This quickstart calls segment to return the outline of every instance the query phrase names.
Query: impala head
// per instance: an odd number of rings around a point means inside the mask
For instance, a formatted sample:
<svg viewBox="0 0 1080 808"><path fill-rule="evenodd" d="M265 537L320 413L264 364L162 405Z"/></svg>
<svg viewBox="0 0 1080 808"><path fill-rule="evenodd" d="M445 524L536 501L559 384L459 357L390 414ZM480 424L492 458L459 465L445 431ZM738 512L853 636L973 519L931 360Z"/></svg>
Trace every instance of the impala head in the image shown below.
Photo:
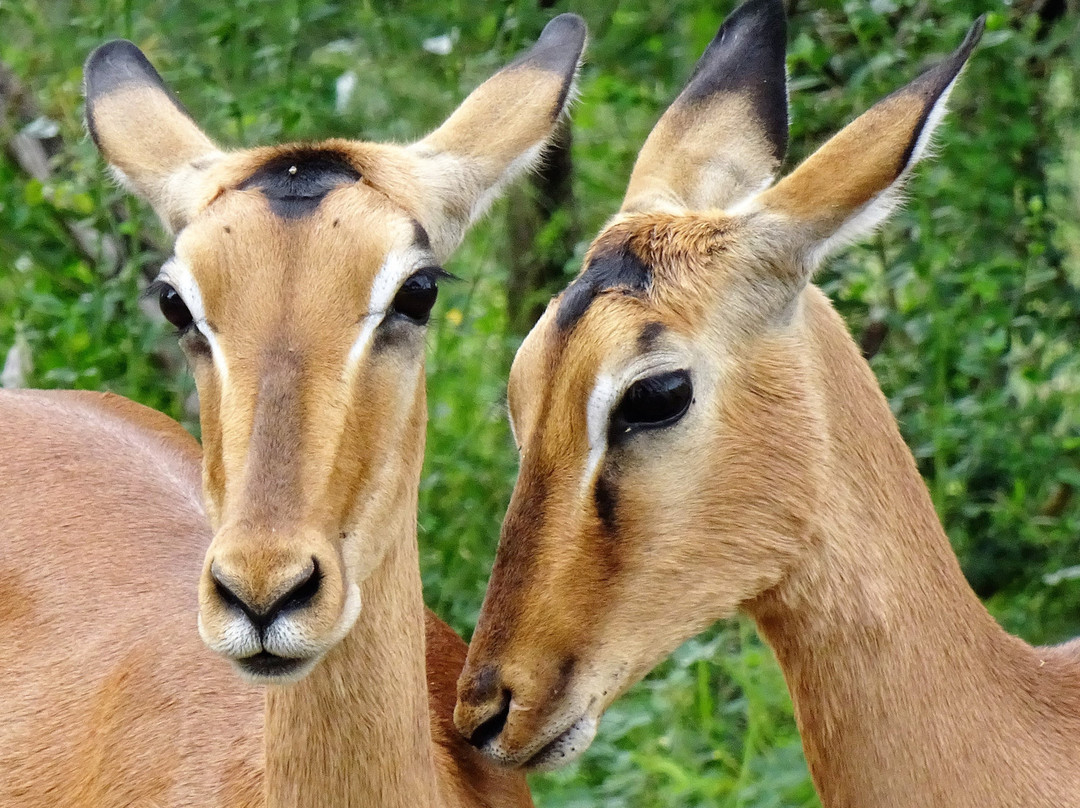
<svg viewBox="0 0 1080 808"><path fill-rule="evenodd" d="M86 65L87 121L92 137L120 179L149 203L178 238L158 280L163 314L178 330L199 388L204 456L204 497L214 532L200 583L200 631L207 644L255 680L278 681L301 676L351 628L360 610L359 585L381 561L392 537L414 520L426 418L424 368L425 325L436 296L442 263L504 184L536 158L566 106L586 34L581 19L565 14L550 23L535 46L476 90L438 130L412 146L397 146L342 140L228 152L220 150L192 121L142 54L130 42L112 42L93 52Z"/></svg>
<svg viewBox="0 0 1080 808"><path fill-rule="evenodd" d="M833 329L850 342L838 318L820 315L828 306L809 282L816 263L839 243L857 237L885 217L940 117L945 98L982 31L980 22L954 56L861 116L778 184L769 186L785 152L784 18L780 0L750 0L725 22L685 89L654 129L638 158L621 211L593 242L580 275L549 307L517 354L508 384L511 421L522 459L488 592L459 685L456 725L479 747L507 764L543 768L563 764L588 747L604 709L680 643L780 583L809 546L815 506L826 488L821 403L817 390L814 329Z"/></svg>

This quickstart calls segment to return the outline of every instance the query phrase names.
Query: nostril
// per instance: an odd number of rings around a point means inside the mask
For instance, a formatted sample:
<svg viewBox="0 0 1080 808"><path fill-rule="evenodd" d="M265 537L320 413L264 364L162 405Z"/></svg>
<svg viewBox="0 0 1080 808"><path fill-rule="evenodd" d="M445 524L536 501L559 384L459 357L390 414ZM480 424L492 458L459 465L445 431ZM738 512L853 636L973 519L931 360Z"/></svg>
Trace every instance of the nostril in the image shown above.
<svg viewBox="0 0 1080 808"><path fill-rule="evenodd" d="M305 579L300 581L273 604L268 611L269 615L292 609L299 609L309 604L317 594L320 588L323 577L317 559L313 556L311 560L312 564L310 572Z"/></svg>
<svg viewBox="0 0 1080 808"><path fill-rule="evenodd" d="M310 567L300 572L291 582L287 583L284 593L278 596L268 607L260 609L243 598L237 591L229 576L221 571L215 561L210 568L210 573L216 593L223 603L242 612L259 631L265 630L281 612L304 608L314 599L320 590L323 574L316 559L312 556Z"/></svg>
<svg viewBox="0 0 1080 808"><path fill-rule="evenodd" d="M215 561L210 568L210 573L217 595L224 603L241 611L254 621L257 621L257 616L250 607L230 586L225 577L220 571Z"/></svg>
<svg viewBox="0 0 1080 808"><path fill-rule="evenodd" d="M503 690L501 698L501 703L497 713L488 718L477 727L468 738L470 744L477 748L482 748L501 733L507 722L511 700L511 694L510 690Z"/></svg>

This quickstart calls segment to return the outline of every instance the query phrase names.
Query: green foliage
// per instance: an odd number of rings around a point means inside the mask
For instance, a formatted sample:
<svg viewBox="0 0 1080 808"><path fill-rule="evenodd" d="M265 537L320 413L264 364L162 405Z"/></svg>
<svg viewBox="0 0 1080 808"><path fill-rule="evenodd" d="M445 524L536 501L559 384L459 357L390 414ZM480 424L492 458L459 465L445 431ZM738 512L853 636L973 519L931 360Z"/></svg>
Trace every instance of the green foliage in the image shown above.
<svg viewBox="0 0 1080 808"><path fill-rule="evenodd" d="M885 329L885 344L873 363L969 576L1008 628L1035 642L1053 641L1080 631L1080 580L1056 572L1080 562L1080 428L1080 132L1077 18L1046 24L1019 2L991 9L986 39L958 87L936 160L918 170L909 206L867 244L844 251L819 278L860 338L868 328ZM141 312L139 291L169 249L148 212L110 184L81 127L80 64L91 48L114 35L132 38L145 50L206 130L223 143L240 145L340 135L406 141L436 125L468 91L532 39L550 14L529 3L326 3L176 0L0 3L0 57L33 91L33 98L66 143L50 181L28 180L8 156L0 160L0 350L22 343L32 359L27 381L34 386L112 389L195 424L184 403L194 388L161 320ZM738 620L691 641L611 710L589 755L568 771L533 778L541 806L816 806L780 672L749 624ZM517 465L503 411L505 377L515 344L508 335L503 291L508 243L500 208L464 244L449 268L465 280L445 289L430 330L428 452L421 495L420 538L428 603L467 636L475 620ZM593 32L575 115L575 186L582 234L593 234L617 206L638 148L661 110L675 95L732 2L638 1L580 4ZM954 47L985 3L972 0L847 0L793 13L790 35L793 164L844 123ZM106 235L120 245L123 259L115 271L72 238L72 222ZM424 41L440 36L452 46L447 56L425 50Z"/></svg>

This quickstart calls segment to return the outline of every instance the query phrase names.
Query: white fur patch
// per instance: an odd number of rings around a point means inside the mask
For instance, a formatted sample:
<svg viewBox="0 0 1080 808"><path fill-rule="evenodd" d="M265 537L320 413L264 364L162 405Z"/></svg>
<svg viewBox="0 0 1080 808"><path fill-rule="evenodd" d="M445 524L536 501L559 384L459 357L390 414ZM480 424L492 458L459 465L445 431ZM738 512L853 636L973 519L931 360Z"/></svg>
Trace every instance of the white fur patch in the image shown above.
<svg viewBox="0 0 1080 808"><path fill-rule="evenodd" d="M280 615L270 624L261 640L259 633L244 614L231 611L220 637L213 637L205 631L201 613L197 617L199 635L211 650L235 662L264 651L286 658L305 660L304 664L286 676L276 675L271 678L274 683L295 682L307 675L327 651L342 641L354 625L362 610L361 594L358 584L350 582L344 606L336 624L329 636L317 643L311 641L289 612ZM236 668L245 680L258 684L264 684L268 678L251 673L241 665Z"/></svg>
<svg viewBox="0 0 1080 808"><path fill-rule="evenodd" d="M490 177L487 169L473 158L464 157L452 152L436 152L423 140L409 148L420 159L418 167L422 173L420 182L443 207L468 206L467 220L443 217L440 221L425 221L436 253L446 257L458 245L471 224L484 215L492 203L513 179L536 164L547 142L543 140L533 145L507 164L495 177Z"/></svg>
<svg viewBox="0 0 1080 808"><path fill-rule="evenodd" d="M198 628L200 636L211 650L228 658L237 659L253 655L262 650L262 644L258 632L245 615L232 610L223 629L218 636L211 636L205 629L201 613L198 617Z"/></svg>
<svg viewBox="0 0 1080 808"><path fill-rule="evenodd" d="M594 739L598 728L598 720L594 717L586 715L579 719L567 730L538 755L529 762L530 771L553 771L574 761L588 748Z"/></svg>
<svg viewBox="0 0 1080 808"><path fill-rule="evenodd" d="M361 598L359 586L354 582L350 582L345 603L334 629L327 638L321 638L317 643L308 638L300 623L296 619L297 615L289 612L280 615L267 627L262 643L263 649L270 653L287 658L321 657L325 652L343 639L353 626L361 611Z"/></svg>
<svg viewBox="0 0 1080 808"><path fill-rule="evenodd" d="M587 457L581 484L581 492L583 496L590 490L607 449L607 435L611 412L618 400L620 391L611 375L600 374L597 378L587 403L586 417L589 451Z"/></svg>
<svg viewBox="0 0 1080 808"><path fill-rule="evenodd" d="M758 196L773 185L775 177L769 176L762 181L760 187L743 197L735 201L725 208L725 212L732 216L737 216L749 214L755 212L761 208Z"/></svg>
<svg viewBox="0 0 1080 808"><path fill-rule="evenodd" d="M905 172L926 156L935 131L942 121L947 110L947 102L959 77L959 73L945 89L934 104L917 139L908 162L905 168Z"/></svg>
<svg viewBox="0 0 1080 808"><path fill-rule="evenodd" d="M870 234L890 216L904 201L903 187L914 166L930 153L934 133L942 121L947 110L947 101L958 79L959 73L939 96L933 105L917 137L908 160L892 183L848 217L834 233L811 247L808 253L808 262L811 270L815 269L824 259L841 248L864 238ZM771 180L759 190L727 208L726 212L733 216L743 216L755 213L762 209L760 194L771 185Z"/></svg>
<svg viewBox="0 0 1080 808"><path fill-rule="evenodd" d="M496 182L485 191L474 201L470 216L470 223L474 222L485 214L492 204L502 193L505 187L517 177L535 166L547 143L545 140L531 147L508 164Z"/></svg>

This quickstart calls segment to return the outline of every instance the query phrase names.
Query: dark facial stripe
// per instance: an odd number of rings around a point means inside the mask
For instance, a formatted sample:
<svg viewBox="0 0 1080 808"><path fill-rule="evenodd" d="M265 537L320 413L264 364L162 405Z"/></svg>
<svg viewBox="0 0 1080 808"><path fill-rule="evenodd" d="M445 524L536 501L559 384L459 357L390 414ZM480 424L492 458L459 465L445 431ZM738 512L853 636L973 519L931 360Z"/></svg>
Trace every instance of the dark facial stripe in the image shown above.
<svg viewBox="0 0 1080 808"><path fill-rule="evenodd" d="M600 251L592 257L584 271L564 292L556 314L556 325L563 331L570 331L581 318L596 297L606 290L621 289L632 292L645 292L651 282L652 272L633 252L626 244Z"/></svg>
<svg viewBox="0 0 1080 808"><path fill-rule="evenodd" d="M426 252L431 252L431 244L429 234L419 221L413 219L412 223L414 234L414 242L416 247L420 250Z"/></svg>
<svg viewBox="0 0 1080 808"><path fill-rule="evenodd" d="M339 187L355 183L361 179L361 173L340 153L326 150L298 150L273 158L262 166L238 186L239 190L260 190L268 200L272 211L283 219L295 219L308 215L314 211L329 192Z"/></svg>
<svg viewBox="0 0 1080 808"><path fill-rule="evenodd" d="M260 524L269 524L275 521L289 521L295 514L299 476L297 459L302 457L300 439L304 418L302 398L300 394L304 362L301 353L279 348L265 351L260 364L261 376L255 402L254 420L248 448L246 498L249 510L247 517Z"/></svg>
<svg viewBox="0 0 1080 808"><path fill-rule="evenodd" d="M625 545L620 534L619 516L620 498L618 483L618 468L606 459L597 478L594 490L594 502L599 520L599 525L594 528L586 528L583 535L588 548L588 556L595 569L595 573L599 581L609 583L617 577L622 566Z"/></svg>
<svg viewBox="0 0 1080 808"><path fill-rule="evenodd" d="M618 493L617 486L602 469L596 481L594 492L594 502L598 516L605 529L610 535L616 531L616 514L618 502Z"/></svg>

